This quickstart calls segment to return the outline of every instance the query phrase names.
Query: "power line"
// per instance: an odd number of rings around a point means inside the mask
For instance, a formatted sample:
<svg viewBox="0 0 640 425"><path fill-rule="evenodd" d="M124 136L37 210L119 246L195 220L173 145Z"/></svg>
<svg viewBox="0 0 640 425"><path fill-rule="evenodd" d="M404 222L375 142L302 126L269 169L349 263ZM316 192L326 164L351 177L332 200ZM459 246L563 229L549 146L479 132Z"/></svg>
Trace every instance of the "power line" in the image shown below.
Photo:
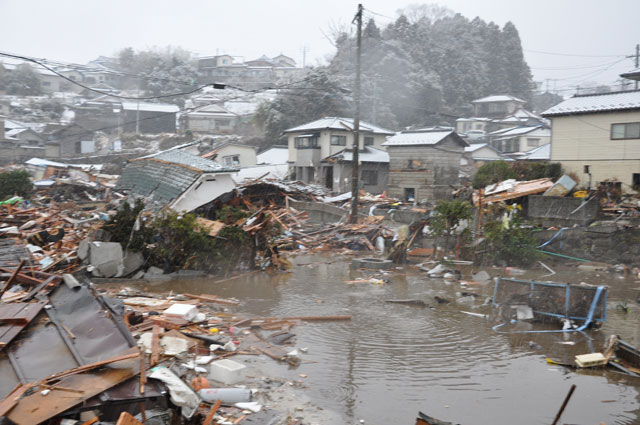
<svg viewBox="0 0 640 425"><path fill-rule="evenodd" d="M154 96L147 96L139 97L118 95L95 89L74 80L62 74L38 60L23 56L4 53L0 52L0 56L4 56L24 60L30 62L35 63L51 72L69 82L85 89L99 94L111 96L117 98L128 100L149 100L160 99L179 96L185 96L196 92L208 87L212 87L215 89L223 89L227 86L223 84L213 83L202 85L190 91Z"/></svg>
<svg viewBox="0 0 640 425"><path fill-rule="evenodd" d="M622 57L626 55L587 55L571 54L565 53L551 52L534 50L526 49L522 49L522 50L527 52L534 53L552 55L558 56L577 57Z"/></svg>

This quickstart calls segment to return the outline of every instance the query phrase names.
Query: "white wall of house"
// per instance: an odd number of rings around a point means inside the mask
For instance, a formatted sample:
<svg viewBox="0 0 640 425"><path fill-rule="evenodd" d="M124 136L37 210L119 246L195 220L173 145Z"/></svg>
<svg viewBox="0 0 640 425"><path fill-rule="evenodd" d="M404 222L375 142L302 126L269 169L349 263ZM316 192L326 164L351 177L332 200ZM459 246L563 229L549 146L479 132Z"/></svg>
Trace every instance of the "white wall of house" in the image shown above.
<svg viewBox="0 0 640 425"><path fill-rule="evenodd" d="M224 193L228 192L235 188L235 183L229 173L211 173L204 174L193 184L178 198L171 204L171 208L176 211L180 212L184 211L189 212L202 205L213 200Z"/></svg>
<svg viewBox="0 0 640 425"><path fill-rule="evenodd" d="M634 138L613 140L611 136L611 128L613 124L630 123L640 123L640 111L629 111L552 117L552 130L551 161L560 162L565 170L576 174L580 179L580 185L587 186L589 176L584 173L584 166L588 164L592 178L592 186L604 180L615 180L623 183L623 190L634 184L634 176L640 179L640 138Z"/></svg>
<svg viewBox="0 0 640 425"><path fill-rule="evenodd" d="M320 159L325 158L341 151L346 148L350 149L353 145L353 133L349 131L329 130L322 130L318 139L319 153ZM307 150L295 148L295 140L298 136L307 134L318 133L311 131L306 132L290 133L288 136L289 162L295 163L298 159L297 155L299 150ZM359 148L363 149L365 142L365 137L373 137L373 142L371 146L378 149L385 150L382 145L386 140L386 135L366 133L361 133L359 139ZM345 136L344 144L336 145L331 144L332 136Z"/></svg>
<svg viewBox="0 0 640 425"><path fill-rule="evenodd" d="M256 152L255 147L230 144L222 147L217 152L217 156L216 161L221 164L232 167L238 167L242 168L254 166L257 164Z"/></svg>

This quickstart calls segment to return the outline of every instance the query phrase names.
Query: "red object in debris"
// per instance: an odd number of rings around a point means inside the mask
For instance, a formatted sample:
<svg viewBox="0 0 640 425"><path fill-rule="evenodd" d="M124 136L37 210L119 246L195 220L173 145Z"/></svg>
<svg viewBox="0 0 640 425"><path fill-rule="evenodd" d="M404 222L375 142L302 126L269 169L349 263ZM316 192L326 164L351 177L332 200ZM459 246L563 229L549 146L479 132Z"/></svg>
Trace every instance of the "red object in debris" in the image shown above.
<svg viewBox="0 0 640 425"><path fill-rule="evenodd" d="M209 381L206 378L202 376L197 376L191 380L191 385L194 390L196 392L204 388L211 388Z"/></svg>
<svg viewBox="0 0 640 425"><path fill-rule="evenodd" d="M233 340L233 342L235 345L239 345L240 343L241 342L237 340Z"/></svg>

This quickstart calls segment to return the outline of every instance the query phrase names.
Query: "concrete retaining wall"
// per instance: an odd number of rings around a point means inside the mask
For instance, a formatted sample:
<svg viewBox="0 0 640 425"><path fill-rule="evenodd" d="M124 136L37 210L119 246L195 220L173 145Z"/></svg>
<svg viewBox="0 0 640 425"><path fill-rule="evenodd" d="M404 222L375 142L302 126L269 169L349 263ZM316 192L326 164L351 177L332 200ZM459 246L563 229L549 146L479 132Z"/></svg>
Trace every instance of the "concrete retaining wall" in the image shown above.
<svg viewBox="0 0 640 425"><path fill-rule="evenodd" d="M578 224L582 226L590 224L597 219L600 211L599 202L595 200L590 201L576 212L572 214L583 203L582 199L570 197L565 197L530 195L528 199L527 215L531 220L549 225L562 226L569 226L574 224Z"/></svg>
<svg viewBox="0 0 640 425"><path fill-rule="evenodd" d="M567 255L588 260L604 262L612 264L623 263L629 265L640 265L640 229L633 229L614 224L607 224L599 226L583 228L573 228L567 229L550 244L542 249L548 251ZM547 230L539 232L535 232L535 236L539 243L543 243L549 240L556 234L558 230Z"/></svg>
<svg viewBox="0 0 640 425"><path fill-rule="evenodd" d="M333 223L337 222L349 212L345 209L328 204L313 202L291 201L290 199L289 205L295 209L308 212L310 220L317 223Z"/></svg>

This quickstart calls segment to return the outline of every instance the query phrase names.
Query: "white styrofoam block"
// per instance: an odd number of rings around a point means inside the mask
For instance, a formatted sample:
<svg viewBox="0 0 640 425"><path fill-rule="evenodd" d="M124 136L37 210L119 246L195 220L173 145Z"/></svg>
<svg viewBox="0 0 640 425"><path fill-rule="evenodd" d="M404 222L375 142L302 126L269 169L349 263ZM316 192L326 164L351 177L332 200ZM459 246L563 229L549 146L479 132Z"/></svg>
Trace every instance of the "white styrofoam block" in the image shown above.
<svg viewBox="0 0 640 425"><path fill-rule="evenodd" d="M233 384L243 380L245 377L246 366L232 360L226 359L211 362L209 369L209 378L213 380L227 384Z"/></svg>
<svg viewBox="0 0 640 425"><path fill-rule="evenodd" d="M164 315L175 317L191 321L196 318L198 313L196 305L176 303L164 311Z"/></svg>

